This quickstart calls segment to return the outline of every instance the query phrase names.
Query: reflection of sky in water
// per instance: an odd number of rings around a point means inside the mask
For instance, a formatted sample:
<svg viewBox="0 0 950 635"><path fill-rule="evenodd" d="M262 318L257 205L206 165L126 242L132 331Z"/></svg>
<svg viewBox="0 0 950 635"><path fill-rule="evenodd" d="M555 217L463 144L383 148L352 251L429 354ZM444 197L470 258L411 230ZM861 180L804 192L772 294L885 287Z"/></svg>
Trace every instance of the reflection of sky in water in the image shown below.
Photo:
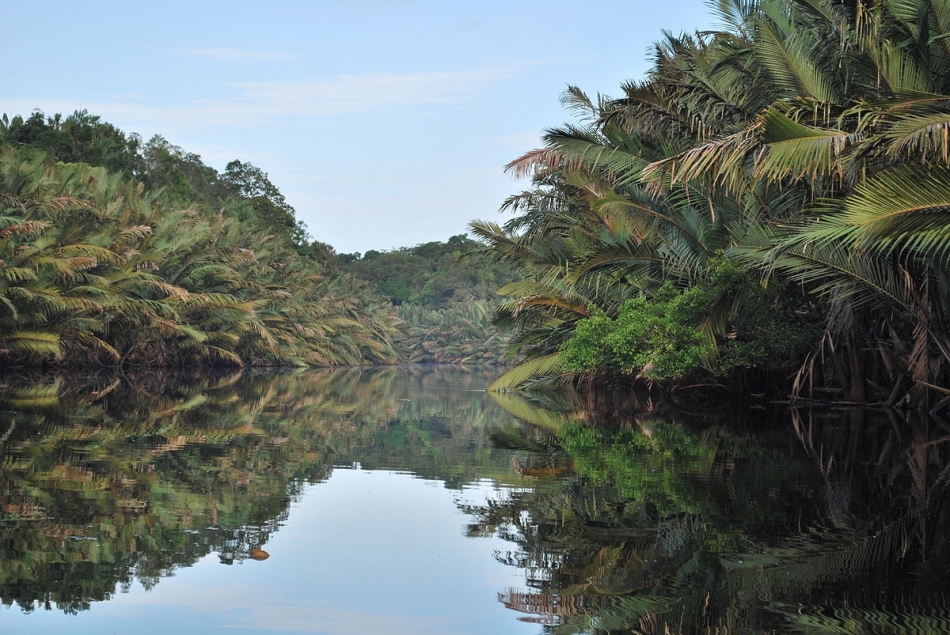
<svg viewBox="0 0 950 635"><path fill-rule="evenodd" d="M135 584L128 593L119 593L109 602L93 603L92 609L70 617L57 610L22 614L19 608L0 609L0 630L4 635L17 633L182 634L202 632L359 634L384 633L388 635L536 633L540 627L516 621L516 616L496 600L499 592L524 585L517 569L502 565L493 558L493 552L508 550L513 546L496 538L469 538L464 535L467 518L455 502L483 503L493 486L488 482L475 483L462 492L445 489L440 483L393 472L335 469L328 482L307 487L291 508L288 521L263 548L271 555L267 560L224 566L213 553L192 567L177 570L173 577L162 579L150 593Z"/></svg>

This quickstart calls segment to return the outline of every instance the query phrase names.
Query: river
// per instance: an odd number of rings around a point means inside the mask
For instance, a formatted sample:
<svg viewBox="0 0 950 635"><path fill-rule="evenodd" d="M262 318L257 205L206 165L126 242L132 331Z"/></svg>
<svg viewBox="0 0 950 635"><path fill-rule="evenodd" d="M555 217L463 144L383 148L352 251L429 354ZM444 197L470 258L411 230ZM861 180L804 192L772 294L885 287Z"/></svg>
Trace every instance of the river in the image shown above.
<svg viewBox="0 0 950 635"><path fill-rule="evenodd" d="M0 409L0 633L384 633L391 634L732 633L950 633L948 498L950 425L931 418L867 411L667 406L603 416L585 412L568 392L536 399L485 393L494 372L437 366L234 374L6 378Z"/></svg>

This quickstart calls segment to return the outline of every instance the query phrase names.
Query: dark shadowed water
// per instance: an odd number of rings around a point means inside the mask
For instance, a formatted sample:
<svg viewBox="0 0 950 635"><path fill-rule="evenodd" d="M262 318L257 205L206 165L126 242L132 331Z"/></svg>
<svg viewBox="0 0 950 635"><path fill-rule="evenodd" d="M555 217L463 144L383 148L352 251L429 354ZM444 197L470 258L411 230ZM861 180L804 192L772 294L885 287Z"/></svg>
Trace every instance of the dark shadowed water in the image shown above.
<svg viewBox="0 0 950 635"><path fill-rule="evenodd" d="M950 633L950 510L948 504L950 426L939 420L862 411L718 410L681 408L600 416L579 412L568 394L537 401L483 392L494 372L432 367L202 377L6 378L0 415L0 633L385 633L389 634L694 633Z"/></svg>

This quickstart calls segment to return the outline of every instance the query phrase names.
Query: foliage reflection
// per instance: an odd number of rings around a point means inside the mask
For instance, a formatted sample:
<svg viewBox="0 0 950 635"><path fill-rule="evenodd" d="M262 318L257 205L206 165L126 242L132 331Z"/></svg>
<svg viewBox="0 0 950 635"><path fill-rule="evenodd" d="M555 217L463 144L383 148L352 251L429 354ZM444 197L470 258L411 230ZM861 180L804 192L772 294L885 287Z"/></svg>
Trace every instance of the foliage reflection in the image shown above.
<svg viewBox="0 0 950 635"><path fill-rule="evenodd" d="M137 580L148 589L174 570L215 552L226 565L252 557L286 519L289 505L304 484L326 480L335 465L360 461L460 484L511 469L505 454L490 447L483 393L472 392L490 382L488 375L427 369L364 369L272 375L263 373L197 378L162 374L88 378L82 382L24 376L6 379L0 424L0 596L6 605L15 603L25 610L56 607L70 613L82 610Z"/></svg>
<svg viewBox="0 0 950 635"><path fill-rule="evenodd" d="M535 486L493 501L485 508L468 510L476 516L470 532L496 531L517 545L517 551L499 558L526 571L526 589L509 589L498 600L554 633L903 632L907 624L919 624L922 632L950 632L950 593L931 581L948 570L946 481L949 475L947 425L932 420L856 411L760 411L751 416L650 415L583 424L563 419L555 440L573 464L574 476L539 479ZM534 412L533 420L553 419L554 414Z"/></svg>
<svg viewBox="0 0 950 635"><path fill-rule="evenodd" d="M164 577L213 553L225 565L259 557L306 484L324 481L339 466L397 470L459 488L487 479L493 485L488 503L467 503L468 536L499 536L512 544L495 558L523 572L524 587L499 590L499 600L519 618L552 633L902 632L904 624L919 624L921 632L950 631L950 596L940 581L948 571L948 426L938 420L856 411L646 412L630 416L616 403L607 417L582 408L568 392L525 400L510 394L495 395L499 408L482 392L492 372L413 367L184 377L164 374L57 379L38 375L4 379L0 419L0 597L6 605L78 612L137 582L150 589Z"/></svg>

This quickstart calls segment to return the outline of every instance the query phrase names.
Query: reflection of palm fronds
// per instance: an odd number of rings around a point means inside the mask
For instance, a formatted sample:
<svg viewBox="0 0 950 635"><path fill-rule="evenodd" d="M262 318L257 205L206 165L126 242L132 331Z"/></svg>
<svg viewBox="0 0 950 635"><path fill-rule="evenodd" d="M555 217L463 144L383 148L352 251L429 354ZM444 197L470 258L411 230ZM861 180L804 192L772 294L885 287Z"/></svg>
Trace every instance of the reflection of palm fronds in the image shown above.
<svg viewBox="0 0 950 635"><path fill-rule="evenodd" d="M549 431L558 432L571 420L568 416L537 405L526 399L516 394L505 392L492 391L489 394L496 403L507 411L521 420Z"/></svg>
<svg viewBox="0 0 950 635"><path fill-rule="evenodd" d="M40 376L8 378L0 425L5 438L0 450L0 516L14 528L0 535L0 579L19 582L20 596L8 599L30 609L40 597L65 610L84 610L135 578L148 588L177 567L189 565L214 550L226 561L240 560L267 541L285 519L289 505L305 483L326 480L335 461L353 458L414 469L429 477L460 485L493 474L514 480L506 451L494 451L487 435L499 416L510 421L483 393L492 373L433 368L361 369L335 371L187 377L155 372L128 382L105 376L90 377L87 385ZM43 404L11 406L11 397L43 396ZM405 458L411 445L413 460Z"/></svg>
<svg viewBox="0 0 950 635"><path fill-rule="evenodd" d="M950 604L933 605L912 596L905 596L893 602L894 609L882 608L878 609L858 606L837 607L823 611L810 610L799 607L789 607L784 614L793 629L819 635L852 635L856 633L868 633L893 634L916 633L925 634L950 632Z"/></svg>

